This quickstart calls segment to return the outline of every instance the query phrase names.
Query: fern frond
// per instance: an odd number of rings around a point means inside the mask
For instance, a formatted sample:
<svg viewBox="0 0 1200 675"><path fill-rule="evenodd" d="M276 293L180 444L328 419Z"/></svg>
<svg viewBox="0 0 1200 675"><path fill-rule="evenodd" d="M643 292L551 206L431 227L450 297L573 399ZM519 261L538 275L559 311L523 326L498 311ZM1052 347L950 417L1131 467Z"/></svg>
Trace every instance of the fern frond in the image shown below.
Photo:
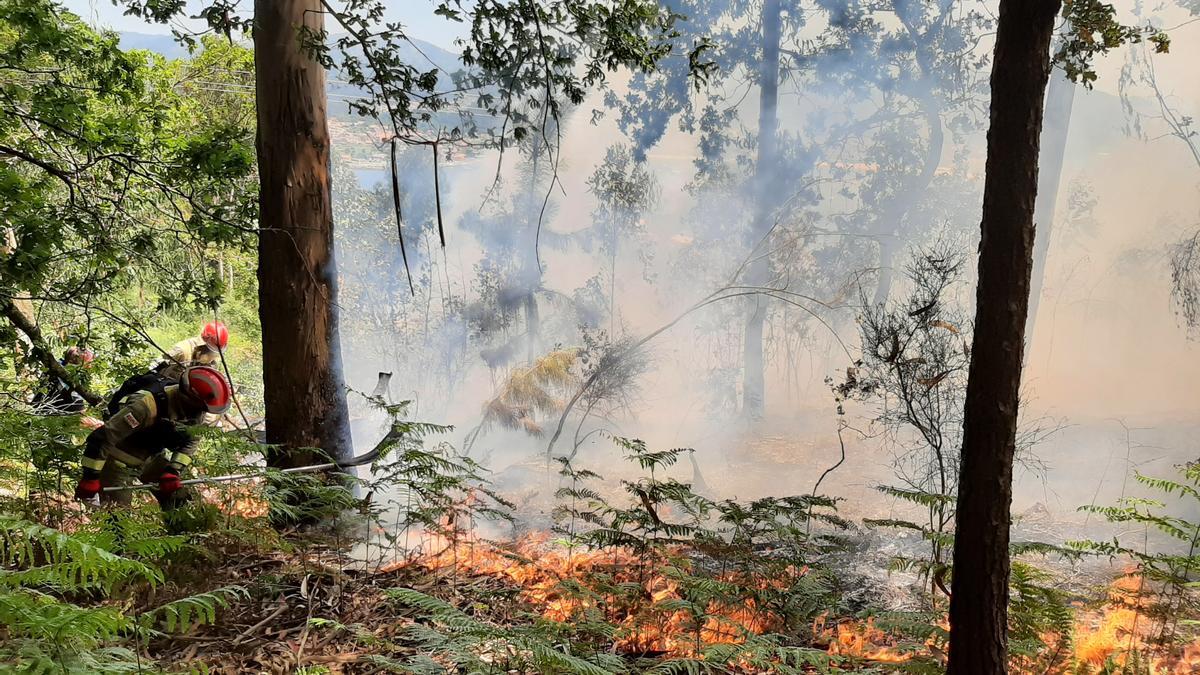
<svg viewBox="0 0 1200 675"><path fill-rule="evenodd" d="M45 526L5 514L0 514L0 563L19 570L0 572L0 585L9 587L31 583L48 584L64 590L79 590L95 588L109 591L117 584L136 579L147 581L153 586L163 581L162 572L144 563L117 555L82 539Z"/></svg>
<svg viewBox="0 0 1200 675"><path fill-rule="evenodd" d="M211 591L185 597L162 605L143 615L152 623L161 621L166 633L185 632L195 627L215 623L217 610L228 607L231 601L238 598L249 598L249 591L241 586L233 585L215 589Z"/></svg>

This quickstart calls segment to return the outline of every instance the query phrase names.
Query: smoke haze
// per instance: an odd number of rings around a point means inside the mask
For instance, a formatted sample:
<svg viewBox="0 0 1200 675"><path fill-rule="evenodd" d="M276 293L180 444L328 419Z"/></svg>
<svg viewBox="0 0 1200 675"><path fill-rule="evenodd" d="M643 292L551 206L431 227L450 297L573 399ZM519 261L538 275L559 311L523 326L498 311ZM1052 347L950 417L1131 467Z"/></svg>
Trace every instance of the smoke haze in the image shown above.
<svg viewBox="0 0 1200 675"><path fill-rule="evenodd" d="M532 168L531 152L509 148L497 176L497 155L442 147L441 186L447 248L438 246L430 148L408 148L399 167L408 258L416 293L409 293L386 184L387 147L335 168L344 358L350 387L369 392L379 371L394 371L391 398L415 400L417 419L456 425L451 441L460 447L511 373L557 347L582 347L585 334L644 337L726 282L750 253L745 234L758 198L748 187L759 98L753 76L744 71L694 103L697 112L717 99L732 105L706 123L699 111L684 125L669 114L630 128L608 103L626 101L649 83L622 75L561 120L561 144ZM1015 512L1040 503L1061 514L1132 491L1130 470L1160 474L1200 454L1200 347L1180 325L1170 301L1169 247L1200 226L1200 169L1181 140L1163 136L1154 92L1135 75L1147 50L1136 45L1103 58L1094 91L1077 86L1052 226L1039 214L1039 235L1050 239L1039 311L1029 342L1025 380L1025 420L1055 430L1032 450L1043 466L1019 473ZM825 378L839 378L861 353L855 319L876 289L878 243L868 226L894 197L883 177L900 165L914 173L933 140L918 116L872 133L847 133L853 122L870 117L887 88L844 84L883 56L847 50L828 55L811 74L780 89L780 201L791 242L773 252L787 272L788 291L814 297L834 307L772 305L766 321L766 416L749 423L740 411L744 298L726 300L697 311L649 343L647 364L623 405L613 405L583 427L646 440L651 448L692 447L706 484L720 496L808 492L822 471L837 462L839 415ZM890 267L900 271L913 248L947 236L972 255L955 297L970 316L984 163L988 69L991 38L984 23L958 86L967 102L943 103L944 143L933 174L894 236L898 249ZM1175 26L1171 54L1152 56L1159 88L1182 115L1200 112L1200 84L1191 68L1200 60L1200 27L1183 10L1167 9L1150 18L1159 26ZM541 415L542 434L492 427L481 432L470 451L500 477L519 475L536 482L557 415ZM588 182L614 145L627 148L656 183L658 199L643 212L613 216ZM889 479L892 451L882 437L847 434L847 462L822 485L822 491L845 497ZM697 178L697 163L712 159L705 137L724 130L729 144L722 181ZM579 462L616 475L612 443L597 433L578 448ZM371 445L385 422L359 407L355 443ZM871 435L872 405L848 405L844 421ZM863 512L886 513L892 506L875 495ZM905 283L898 272L888 298L903 297ZM826 26L809 25L791 36L799 41ZM554 452L569 453L572 444L560 441ZM971 6L986 18L990 5Z"/></svg>

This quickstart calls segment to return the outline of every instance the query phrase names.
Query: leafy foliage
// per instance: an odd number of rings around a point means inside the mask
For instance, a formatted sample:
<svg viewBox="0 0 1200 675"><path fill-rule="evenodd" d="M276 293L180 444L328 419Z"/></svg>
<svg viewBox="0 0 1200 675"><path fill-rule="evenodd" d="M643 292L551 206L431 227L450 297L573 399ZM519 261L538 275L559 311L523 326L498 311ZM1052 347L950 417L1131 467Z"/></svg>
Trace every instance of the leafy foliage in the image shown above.
<svg viewBox="0 0 1200 675"><path fill-rule="evenodd" d="M4 70L0 153L9 158L0 171L5 207L0 218L10 230L14 245L0 266L0 281L10 298L20 290L35 297L82 303L87 296L129 283L128 272L163 254L178 241L195 250L211 243L241 242L254 216L256 194L247 180L254 168L248 149L253 139L246 128L228 124L195 129L163 64L146 54L120 51L115 34L97 34L50 0L28 2L7 2L0 10L7 20L0 32L0 68ZM175 273L158 277L173 299L191 298L210 305L220 286L194 262ZM71 265L56 264L69 257Z"/></svg>
<svg viewBox="0 0 1200 675"><path fill-rule="evenodd" d="M1170 38L1168 34L1149 25L1142 27L1126 25L1117 20L1115 7L1100 0L1064 0L1063 5L1063 15L1067 20L1067 30L1055 55L1055 62L1063 68L1069 79L1090 88L1098 77L1091 65L1096 57L1127 44L1136 44L1146 41L1152 44L1156 53L1169 52Z"/></svg>
<svg viewBox="0 0 1200 675"><path fill-rule="evenodd" d="M841 413L845 399L869 400L876 405L876 419L895 448L894 466L901 485L877 487L885 494L918 507L924 512L920 522L904 519L876 520L867 524L918 531L931 547L927 565L914 561L896 561L903 567L920 569L936 581L946 574L948 534L952 528L957 487L961 422L969 358L969 326L954 296L965 258L950 244L943 243L914 253L906 273L912 292L897 306L869 305L860 320L864 348L862 359L847 370L846 380L831 385Z"/></svg>

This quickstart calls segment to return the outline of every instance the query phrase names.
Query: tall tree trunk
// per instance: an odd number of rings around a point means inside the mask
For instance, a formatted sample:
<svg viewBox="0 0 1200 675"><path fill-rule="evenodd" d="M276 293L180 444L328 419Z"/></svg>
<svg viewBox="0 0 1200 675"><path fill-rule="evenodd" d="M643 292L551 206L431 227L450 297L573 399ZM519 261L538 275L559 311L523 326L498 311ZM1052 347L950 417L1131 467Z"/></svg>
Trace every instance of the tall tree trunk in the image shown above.
<svg viewBox="0 0 1200 675"><path fill-rule="evenodd" d="M351 448L341 365L336 306L336 274L333 246L329 136L326 124L325 71L300 47L299 30L303 26L319 34L323 23L320 0L256 0L254 35L258 134L257 147L261 185L258 281L262 330L267 442L282 447L267 458L270 465L284 467L308 464L315 458L306 448L319 448L336 457L347 457Z"/></svg>
<svg viewBox="0 0 1200 675"><path fill-rule="evenodd" d="M527 360L531 366L538 357L541 346L540 339L540 317L537 296L542 284L542 274L535 244L541 209L541 204L538 199L538 180L540 176L541 158L544 148L541 136L534 133L532 143L531 170L527 187L525 210L527 219L525 229L531 240L528 245L522 244L519 249L526 252L523 257L521 282L526 286L526 294L523 302L526 331Z"/></svg>
<svg viewBox="0 0 1200 675"><path fill-rule="evenodd" d="M609 299L610 319L610 326L609 335L610 339L616 339L615 322L617 315L617 307L615 295L616 279L617 250L619 237L616 219L610 216L611 221L610 242L610 295Z"/></svg>
<svg viewBox="0 0 1200 675"><path fill-rule="evenodd" d="M757 202L755 220L749 236L749 243L752 248L752 261L747 270L746 285L754 287L765 286L769 281L768 244L765 240L771 228L771 220L776 202L773 187L777 183L770 179L777 170L777 150L779 55L782 22L780 0L765 0L762 10L762 60L760 66L760 100L757 159L754 190ZM743 415L750 421L761 419L765 411L765 367L763 337L766 312L766 299L755 295L751 301L744 332L743 377Z"/></svg>
<svg viewBox="0 0 1200 675"><path fill-rule="evenodd" d="M536 361L540 353L540 320L536 292L531 290L524 299L524 314L527 336L527 360L531 365Z"/></svg>
<svg viewBox="0 0 1200 675"><path fill-rule="evenodd" d="M948 675L992 675L1006 672L1010 508L1020 381L1034 239L1034 207L1037 190L1038 154L1046 84L1050 69L1049 46L1060 4L1059 0L1001 0L991 83L991 109L981 230L975 328L965 405L961 472L958 492Z"/></svg>
<svg viewBox="0 0 1200 675"><path fill-rule="evenodd" d="M1068 79L1062 70L1055 68L1048 86L1044 124L1042 132L1038 191L1034 214L1038 232L1034 247L1029 310L1026 333L1031 341L1034 337L1034 330L1037 320L1058 194L1061 184L1065 153L1076 85Z"/></svg>

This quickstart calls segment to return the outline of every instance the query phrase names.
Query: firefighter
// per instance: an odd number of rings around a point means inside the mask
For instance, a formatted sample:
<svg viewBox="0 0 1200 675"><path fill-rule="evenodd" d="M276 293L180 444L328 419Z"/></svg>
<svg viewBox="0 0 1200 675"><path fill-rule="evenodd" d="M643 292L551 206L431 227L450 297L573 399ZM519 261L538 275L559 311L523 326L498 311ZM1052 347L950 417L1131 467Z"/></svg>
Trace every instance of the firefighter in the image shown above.
<svg viewBox="0 0 1200 675"><path fill-rule="evenodd" d="M221 321L213 321L204 325L199 336L182 340L171 347L166 356L155 368L156 372L170 380L178 380L185 368L195 365L213 365L219 360L221 353L228 345L229 333L227 328Z"/></svg>
<svg viewBox="0 0 1200 675"><path fill-rule="evenodd" d="M86 402L81 395L65 382L52 373L48 373L46 383L38 394L32 399L31 404L39 413L50 415L75 415L83 413L87 406ZM89 349L72 346L66 350L60 362L64 367L73 366L89 367L94 359L94 353Z"/></svg>
<svg viewBox="0 0 1200 675"><path fill-rule="evenodd" d="M131 491L101 493L101 487L125 485L135 476L144 484L158 484L153 492L165 514L177 508L191 499L191 493L180 485L180 475L190 464L198 442L188 431L188 427L199 425L207 414L221 415L228 409L232 395L230 384L221 373L209 366L193 366L186 369L177 384L159 381L125 397L119 409L103 425L88 436L82 459L82 476L75 491L76 498L94 504L100 503L99 497L102 493L105 501L127 506L131 501Z"/></svg>

